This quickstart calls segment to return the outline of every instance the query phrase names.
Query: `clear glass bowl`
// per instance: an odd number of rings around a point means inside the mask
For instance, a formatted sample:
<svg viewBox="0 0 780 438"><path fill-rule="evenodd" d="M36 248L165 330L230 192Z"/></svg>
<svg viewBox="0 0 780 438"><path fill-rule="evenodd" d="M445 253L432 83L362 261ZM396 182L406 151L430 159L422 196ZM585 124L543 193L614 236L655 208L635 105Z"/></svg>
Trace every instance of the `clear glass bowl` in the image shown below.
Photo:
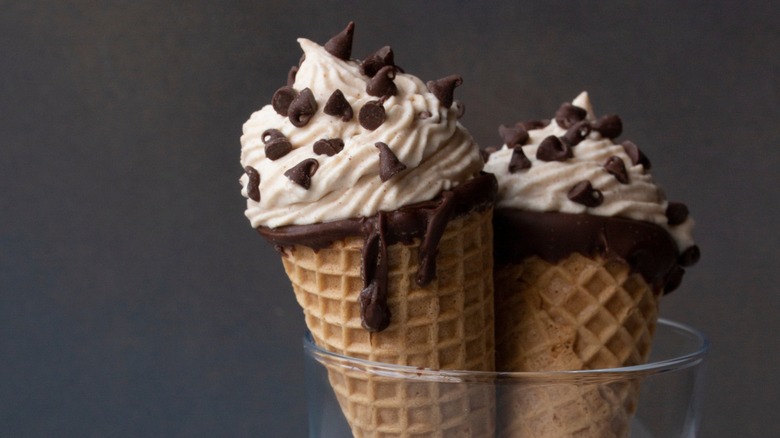
<svg viewBox="0 0 780 438"><path fill-rule="evenodd" d="M337 438L355 436L404 436L547 437L582 436L649 438L697 437L703 386L703 365L710 343L702 333L684 324L662 319L657 326L650 361L645 365L602 370L510 373L502 372L440 371L366 361L328 352L316 346L308 333L304 338L310 438Z"/></svg>

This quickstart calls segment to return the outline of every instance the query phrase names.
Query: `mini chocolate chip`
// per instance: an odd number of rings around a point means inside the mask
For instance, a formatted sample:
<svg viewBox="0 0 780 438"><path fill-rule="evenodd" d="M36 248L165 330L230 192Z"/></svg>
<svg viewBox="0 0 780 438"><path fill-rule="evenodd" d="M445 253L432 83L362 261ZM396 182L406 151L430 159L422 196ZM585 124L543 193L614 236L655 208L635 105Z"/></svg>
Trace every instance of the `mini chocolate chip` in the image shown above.
<svg viewBox="0 0 780 438"><path fill-rule="evenodd" d="M520 145L519 145L513 149L508 168L509 173L516 173L522 170L529 169L532 165L531 161L528 159Z"/></svg>
<svg viewBox="0 0 780 438"><path fill-rule="evenodd" d="M399 161L397 157L385 142L376 142L375 145L379 150L380 156L380 177L381 181L385 182L402 170L406 169L405 165Z"/></svg>
<svg viewBox="0 0 780 438"><path fill-rule="evenodd" d="M286 138L282 137L276 137L266 143L264 150L266 157L273 161L274 161L284 156L292 150L292 145Z"/></svg>
<svg viewBox="0 0 780 438"><path fill-rule="evenodd" d="M293 101L297 98L298 94L291 86L285 86L278 89L274 94L272 98L272 107L277 113L283 116L288 116L289 108Z"/></svg>
<svg viewBox="0 0 780 438"><path fill-rule="evenodd" d="M627 140L620 143L626 153L632 161L632 165L640 164L647 170L651 169L651 164L649 160L641 151L636 144Z"/></svg>
<svg viewBox="0 0 780 438"><path fill-rule="evenodd" d="M585 180L578 183L568 191L567 197L572 201L589 207L598 207L603 201L603 194L598 190L594 189L590 181Z"/></svg>
<svg viewBox="0 0 780 438"><path fill-rule="evenodd" d="M521 127L527 131L543 128L549 125L550 121L549 119L544 119L542 120L537 120L521 121L516 124L517 126Z"/></svg>
<svg viewBox="0 0 780 438"><path fill-rule="evenodd" d="M698 262L700 258L700 248L696 245L692 245L683 251L679 257L678 262L681 266L686 267L692 266Z"/></svg>
<svg viewBox="0 0 780 438"><path fill-rule="evenodd" d="M665 214L667 218L668 225L675 226L683 223L688 218L689 214L689 210L685 204L678 202L669 202L667 206Z"/></svg>
<svg viewBox="0 0 780 438"><path fill-rule="evenodd" d="M318 106L313 94L309 88L304 88L292 102L289 107L288 116L292 124L297 127L302 127L306 125L317 110Z"/></svg>
<svg viewBox="0 0 780 438"><path fill-rule="evenodd" d="M426 84L429 91L433 93L444 107L448 108L452 105L455 87L462 85L462 77L458 75L451 75L434 81L430 81Z"/></svg>
<svg viewBox="0 0 780 438"><path fill-rule="evenodd" d="M259 173L256 169L251 166L245 166L245 171L248 177L247 190L248 197L256 202L260 202L261 197L260 196L259 186L260 182L260 177Z"/></svg>
<svg viewBox="0 0 780 438"><path fill-rule="evenodd" d="M358 119L361 126L366 129L371 130L377 129L386 119L386 113L381 101L379 100L373 100L365 103L359 112Z"/></svg>
<svg viewBox="0 0 780 438"><path fill-rule="evenodd" d="M311 178L316 172L319 166L318 160L311 158L302 161L293 167L284 172L284 175L288 177L290 180L306 189L309 189L311 184Z"/></svg>
<svg viewBox="0 0 780 438"><path fill-rule="evenodd" d="M345 61L350 59L351 55L353 41L354 27L354 22L349 22L345 29L330 39L323 47L332 55Z"/></svg>
<svg viewBox="0 0 780 438"><path fill-rule="evenodd" d="M333 116L340 116L342 120L346 122L351 120L353 117L353 111L351 106L339 89L336 89L331 95L325 105L323 111L326 114Z"/></svg>
<svg viewBox="0 0 780 438"><path fill-rule="evenodd" d="M512 127L504 125L500 125L498 130L499 134L503 141L509 148L513 148L517 146L522 146L527 142L529 138L529 134L524 128L517 126Z"/></svg>
<svg viewBox="0 0 780 438"><path fill-rule="evenodd" d="M360 65L360 69L361 73L367 76L372 77L382 68L386 66L394 66L394 55L390 46L384 46L363 60Z"/></svg>
<svg viewBox="0 0 780 438"><path fill-rule="evenodd" d="M459 100L453 100L453 105L455 109L456 118L458 119L462 118L465 114L465 104Z"/></svg>
<svg viewBox="0 0 780 438"><path fill-rule="evenodd" d="M294 83L297 74L299 70L299 66L292 66L288 73L287 80L287 86L292 87Z"/></svg>
<svg viewBox="0 0 780 438"><path fill-rule="evenodd" d="M622 122L619 116L615 115L607 115L602 117L592 125L593 129L599 132L604 137L612 139L619 137L622 132Z"/></svg>
<svg viewBox="0 0 780 438"><path fill-rule="evenodd" d="M271 141L278 138L286 138L283 133L276 129L267 129L262 133L261 138L264 144L266 144Z"/></svg>
<svg viewBox="0 0 780 438"><path fill-rule="evenodd" d="M555 119L558 125L564 129L567 129L574 124L585 119L587 115L587 111L580 107L575 106L569 103L563 103L556 112Z"/></svg>
<svg viewBox="0 0 780 438"><path fill-rule="evenodd" d="M562 141L573 147L577 145L589 135L591 128L589 123L585 119L572 125L567 131L562 138Z"/></svg>
<svg viewBox="0 0 780 438"><path fill-rule="evenodd" d="M570 147L566 144L560 141L558 137L552 135L545 138L539 145L536 152L536 158L545 161L564 161L573 157L573 153Z"/></svg>
<svg viewBox="0 0 780 438"><path fill-rule="evenodd" d="M681 266L675 265L669 273L666 278L663 291L665 295L677 289L680 285L682 281L685 271Z"/></svg>
<svg viewBox="0 0 780 438"><path fill-rule="evenodd" d="M393 96L397 94L397 88L393 80L395 77L395 68L392 66L384 66L370 79L366 87L367 94L373 96L378 97Z"/></svg>
<svg viewBox="0 0 780 438"><path fill-rule="evenodd" d="M611 156L604 165L604 169L609 173L615 177L620 183L625 184L629 184L629 178L625 164L622 159L616 156Z"/></svg>
<svg viewBox="0 0 780 438"><path fill-rule="evenodd" d="M342 139L336 138L330 139L321 139L314 143L313 148L314 153L318 155L323 155L332 156L340 152L344 148L344 143Z"/></svg>

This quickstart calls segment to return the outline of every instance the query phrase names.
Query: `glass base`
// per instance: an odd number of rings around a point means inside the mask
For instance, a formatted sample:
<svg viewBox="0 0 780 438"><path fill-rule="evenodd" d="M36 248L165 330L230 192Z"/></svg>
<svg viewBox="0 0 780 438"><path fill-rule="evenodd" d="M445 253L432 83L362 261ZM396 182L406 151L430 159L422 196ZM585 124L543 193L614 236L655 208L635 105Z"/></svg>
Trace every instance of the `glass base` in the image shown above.
<svg viewBox="0 0 780 438"><path fill-rule="evenodd" d="M304 338L310 438L322 438L360 436L410 436L547 437L578 436L652 438L697 437L703 382L703 363L710 344L704 335L691 327L661 318L657 326L649 363L645 365L601 370L517 373L459 371L455 370L439 371L365 361L324 351L315 344L308 333Z"/></svg>

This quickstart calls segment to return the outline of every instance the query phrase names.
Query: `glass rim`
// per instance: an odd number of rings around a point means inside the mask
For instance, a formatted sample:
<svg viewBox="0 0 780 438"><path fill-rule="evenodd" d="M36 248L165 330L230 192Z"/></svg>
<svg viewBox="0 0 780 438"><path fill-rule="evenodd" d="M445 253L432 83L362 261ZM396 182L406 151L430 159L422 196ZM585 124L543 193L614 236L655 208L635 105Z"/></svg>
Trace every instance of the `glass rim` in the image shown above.
<svg viewBox="0 0 780 438"><path fill-rule="evenodd" d="M709 351L710 341L704 333L686 324L663 318L659 318L657 327L664 326L695 341L696 345L688 349L686 353L640 365L601 369L533 372L474 371L464 370L442 370L378 362L356 358L328 351L315 344L311 332L307 331L303 338L304 350L316 360L324 365L337 367L358 372L365 372L384 377L430 381L460 383L465 382L492 382L504 380L544 381L574 379L585 379L595 381L621 379L641 378L652 375L682 370L701 363Z"/></svg>

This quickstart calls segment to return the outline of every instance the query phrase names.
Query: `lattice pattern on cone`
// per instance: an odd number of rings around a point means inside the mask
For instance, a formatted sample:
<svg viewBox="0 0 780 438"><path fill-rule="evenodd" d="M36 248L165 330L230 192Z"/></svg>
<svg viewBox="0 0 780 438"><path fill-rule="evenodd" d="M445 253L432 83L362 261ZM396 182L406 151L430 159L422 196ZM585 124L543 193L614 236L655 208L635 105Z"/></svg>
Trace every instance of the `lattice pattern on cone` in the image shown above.
<svg viewBox="0 0 780 438"><path fill-rule="evenodd" d="M533 256L518 264L503 266L495 272L496 295L497 371L542 371L600 369L641 364L647 360L658 315L658 296L639 274L631 272L627 264L618 260L594 259L575 253L558 263L552 264ZM500 395L502 406L512 406L511 411L501 414L500 436L545 437L625 437L628 433L630 419L635 409L638 392L638 383L623 385L590 385L566 391L545 387L523 393L512 391ZM535 399L534 403L526 402L530 398Z"/></svg>
<svg viewBox="0 0 780 438"><path fill-rule="evenodd" d="M285 250L282 259L299 303L304 311L306 323L316 343L326 350L357 358L386 363L436 369L494 371L495 355L492 261L492 209L469 214L450 221L438 245L436 278L423 288L417 282L419 240L407 245L399 243L388 246L388 305L391 315L390 326L379 333L369 333L361 324L358 296L364 285L360 273L363 238L352 238L332 243L330 247L316 251L301 245ZM422 390L414 396L414 404L402 396L394 406L390 397L376 397L390 393L409 395L405 383L395 383L399 387L377 390L375 380L362 380L361 376L330 369L328 375L355 436L399 437L426 436L489 436L494 432L494 400L492 393L486 407L483 397L472 397L465 388L446 395ZM449 412L455 405L462 411L454 418ZM482 435L480 430L490 430L488 434ZM466 430L474 435L462 435ZM439 434L428 435L437 429Z"/></svg>
<svg viewBox="0 0 780 438"><path fill-rule="evenodd" d="M328 370L330 383L349 422L355 437L391 438L454 437L478 437L491 438L495 437L495 422L494 390L492 386L449 382L433 382L421 380L401 380L329 365Z"/></svg>

